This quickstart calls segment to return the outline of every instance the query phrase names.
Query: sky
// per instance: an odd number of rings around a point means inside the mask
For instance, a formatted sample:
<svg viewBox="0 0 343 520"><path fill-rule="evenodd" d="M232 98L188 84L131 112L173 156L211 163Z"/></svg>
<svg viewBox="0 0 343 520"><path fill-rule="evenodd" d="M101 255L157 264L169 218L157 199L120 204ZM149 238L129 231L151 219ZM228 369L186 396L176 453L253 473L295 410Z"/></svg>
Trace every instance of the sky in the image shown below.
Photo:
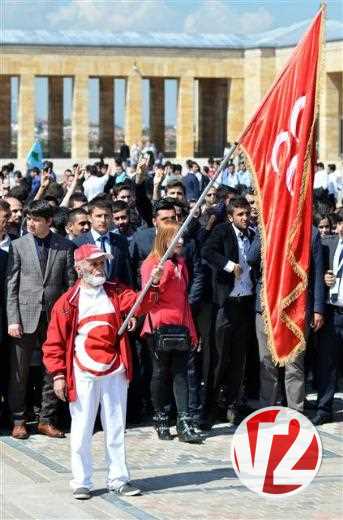
<svg viewBox="0 0 343 520"><path fill-rule="evenodd" d="M0 0L0 29L17 29L26 30L39 29L48 31L63 30L82 30L153 32L181 32L193 34L202 33L224 33L251 34L293 24L313 17L318 9L320 1L318 0L137 0ZM165 89L169 107L166 116L166 124L175 124L175 111L173 107L175 96L175 84L169 83ZM343 21L343 0L328 0L328 18ZM44 81L38 80L38 95L37 112L39 117L44 117L47 106ZM96 120L99 114L96 106L97 92L96 83L91 84L91 106L90 110L91 120ZM117 105L118 124L123 124L122 93L122 85L118 84ZM147 83L143 87L143 115L144 123L148 123ZM69 89L67 84L65 110L69 112Z"/></svg>

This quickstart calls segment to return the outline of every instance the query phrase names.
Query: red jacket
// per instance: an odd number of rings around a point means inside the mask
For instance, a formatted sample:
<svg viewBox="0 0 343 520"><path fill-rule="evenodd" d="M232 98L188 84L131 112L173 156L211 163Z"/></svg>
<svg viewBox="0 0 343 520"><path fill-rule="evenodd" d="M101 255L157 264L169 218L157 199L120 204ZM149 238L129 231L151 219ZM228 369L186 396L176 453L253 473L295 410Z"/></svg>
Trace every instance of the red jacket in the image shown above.
<svg viewBox="0 0 343 520"><path fill-rule="evenodd" d="M77 397L73 372L74 344L77 333L78 323L79 281L57 300L53 308L47 334L47 338L43 346L43 362L48 372L53 375L64 374L66 379L68 399L70 401L75 401ZM105 282L104 288L114 307L117 320L117 330L119 330L122 320L121 315L126 314L130 309L134 303L137 297L137 293L119 283ZM128 335L124 334L119 338L119 343L118 347L121 359L126 369L127 377L130 381L132 377L132 363L130 347L127 336ZM158 288L151 287L145 296L142 303L137 311L136 315L145 314L152 306L158 302L158 298L159 292Z"/></svg>
<svg viewBox="0 0 343 520"><path fill-rule="evenodd" d="M177 264L171 260L167 260L164 265L164 269L159 286L160 291L159 296L158 303L152 307L149 314L151 319L152 327L156 329L163 325L182 325L188 328L191 339L192 345L197 345L197 335L192 316L187 294L188 284L188 273L185 261L182 256L177 256ZM141 267L142 286L145 285L151 274L152 269L158 265L158 260L153 257L148 257L143 263ZM150 320L146 317L142 331L142 335L151 334Z"/></svg>

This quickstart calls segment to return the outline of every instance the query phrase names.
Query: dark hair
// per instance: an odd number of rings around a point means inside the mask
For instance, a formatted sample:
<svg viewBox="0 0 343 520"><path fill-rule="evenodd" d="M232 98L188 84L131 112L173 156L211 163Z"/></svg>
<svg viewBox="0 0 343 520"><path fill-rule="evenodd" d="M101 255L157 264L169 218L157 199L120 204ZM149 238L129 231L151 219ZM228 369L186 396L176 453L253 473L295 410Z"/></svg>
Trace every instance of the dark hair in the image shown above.
<svg viewBox="0 0 343 520"><path fill-rule="evenodd" d="M44 171L45 170L49 169L53 170L53 162L46 160L45 160L43 164Z"/></svg>
<svg viewBox="0 0 343 520"><path fill-rule="evenodd" d="M4 199L0 199L0 211L3 211L7 213L11 213L10 206L10 204L6 201Z"/></svg>
<svg viewBox="0 0 343 520"><path fill-rule="evenodd" d="M127 210L129 209L129 205L124 201L120 200L117 200L112 203L112 213L116 213L120 211Z"/></svg>
<svg viewBox="0 0 343 520"><path fill-rule="evenodd" d="M127 190L131 192L133 192L133 184L131 180L125 180L124 182L116 184L113 188L113 195L117 198L121 190Z"/></svg>
<svg viewBox="0 0 343 520"><path fill-rule="evenodd" d="M57 232L63 236L66 236L66 231L65 227L67 226L68 222L69 212L68 208L64 207L59 207L55 209L55 210L53 218L52 225L56 230Z"/></svg>
<svg viewBox="0 0 343 520"><path fill-rule="evenodd" d="M29 190L25 184L20 184L19 186L15 186L9 191L8 196L8 197L12 197L17 199L21 201L23 203L25 202L29 194Z"/></svg>
<svg viewBox="0 0 343 520"><path fill-rule="evenodd" d="M57 198L52 195L45 195L43 198L43 200L50 202L52 202L57 206L59 206L59 202Z"/></svg>
<svg viewBox="0 0 343 520"><path fill-rule="evenodd" d="M220 185L217 190L216 196L218 202L226 200L229 195L233 195L237 196L238 194L238 190L234 188L224 185Z"/></svg>
<svg viewBox="0 0 343 520"><path fill-rule="evenodd" d="M166 200L170 202L175 206L181 208L183 217L184 216L187 216L189 212L189 207L188 203L186 203L177 199L176 199L169 197L165 197L165 201Z"/></svg>
<svg viewBox="0 0 343 520"><path fill-rule="evenodd" d="M86 217L88 217L88 213L84 208L80 207L70 210L69 209L68 218L68 224L76 222L75 221L77 216L79 215L83 215Z"/></svg>
<svg viewBox="0 0 343 520"><path fill-rule="evenodd" d="M250 210L250 206L248 202L244 197L239 196L231 199L228 205L227 211L229 215L233 215L235 209L241 208L245 208Z"/></svg>
<svg viewBox="0 0 343 520"><path fill-rule="evenodd" d="M171 180L171 181L167 183L166 188L165 187L166 192L170 189L179 187L180 188L182 189L184 196L186 192L186 191L185 187L182 181L176 180Z"/></svg>
<svg viewBox="0 0 343 520"><path fill-rule="evenodd" d="M49 185L46 192L46 196L51 196L56 198L59 202L57 203L61 202L64 196L64 191L62 185L56 182L53 182L49 184Z"/></svg>
<svg viewBox="0 0 343 520"><path fill-rule="evenodd" d="M332 223L329 214L325 213L320 213L318 212L314 214L314 216L313 221L315 226L318 227L320 223L323 219L328 219L330 227L331 230Z"/></svg>
<svg viewBox="0 0 343 520"><path fill-rule="evenodd" d="M182 171L182 165L180 164L173 164L173 171L174 173L178 171L181 173Z"/></svg>
<svg viewBox="0 0 343 520"><path fill-rule="evenodd" d="M170 199L168 199L164 198L157 201L153 204L153 217L156 217L159 211L164 210L174 210L175 212L175 201L173 198L171 203Z"/></svg>
<svg viewBox="0 0 343 520"><path fill-rule="evenodd" d="M243 192L244 196L249 195L256 196L256 193L252 187L246 187Z"/></svg>
<svg viewBox="0 0 343 520"><path fill-rule="evenodd" d="M105 210L112 212L112 201L109 201L107 197L105 198L97 196L88 203L88 210L90 215L92 214L95 209L95 208Z"/></svg>
<svg viewBox="0 0 343 520"><path fill-rule="evenodd" d="M101 177L103 176L101 171L98 169L96 165L92 165L89 167L89 171L92 176Z"/></svg>
<svg viewBox="0 0 343 520"><path fill-rule="evenodd" d="M324 164L321 162L317 162L317 167L320 168L324 169Z"/></svg>
<svg viewBox="0 0 343 520"><path fill-rule="evenodd" d="M87 196L80 192L75 192L77 193L72 194L69 200L69 205L72 205L73 202L81 202L85 204L88 202Z"/></svg>
<svg viewBox="0 0 343 520"><path fill-rule="evenodd" d="M187 168L191 169L193 165L193 160L189 159L187 161L186 159L186 164Z"/></svg>
<svg viewBox="0 0 343 520"><path fill-rule="evenodd" d="M340 223L343 222L343 208L341 208L335 213L336 217L336 223Z"/></svg>
<svg viewBox="0 0 343 520"><path fill-rule="evenodd" d="M330 163L329 165L328 163L328 168L331 172L335 172L336 170L336 164L332 163Z"/></svg>
<svg viewBox="0 0 343 520"><path fill-rule="evenodd" d="M54 214L54 210L46 200L35 200L30 203L27 207L26 214L31 217L38 217L43 218L46 220L53 218Z"/></svg>

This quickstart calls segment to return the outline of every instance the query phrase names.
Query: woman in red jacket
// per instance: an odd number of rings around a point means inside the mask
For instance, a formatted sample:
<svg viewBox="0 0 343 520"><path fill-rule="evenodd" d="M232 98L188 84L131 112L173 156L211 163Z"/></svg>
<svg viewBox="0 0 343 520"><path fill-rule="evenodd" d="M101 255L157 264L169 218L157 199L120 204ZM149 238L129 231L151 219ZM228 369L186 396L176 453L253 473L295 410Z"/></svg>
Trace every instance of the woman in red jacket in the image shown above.
<svg viewBox="0 0 343 520"><path fill-rule="evenodd" d="M194 431L188 415L188 399L187 362L190 349L197 346L197 336L188 301L188 274L185 261L181 255L183 240L179 240L171 257L166 261L159 287L159 299L158 304L154 305L146 317L141 335L148 335L148 342L153 354L153 371L151 383L151 394L155 413L154 417L155 427L160 439L171 440L167 410L170 405L173 390L177 409L177 432L180 440L184 442L201 443L201 437ZM152 270L156 267L168 248L179 228L176 223L167 223L158 228L153 250L141 266L142 286L149 280Z"/></svg>

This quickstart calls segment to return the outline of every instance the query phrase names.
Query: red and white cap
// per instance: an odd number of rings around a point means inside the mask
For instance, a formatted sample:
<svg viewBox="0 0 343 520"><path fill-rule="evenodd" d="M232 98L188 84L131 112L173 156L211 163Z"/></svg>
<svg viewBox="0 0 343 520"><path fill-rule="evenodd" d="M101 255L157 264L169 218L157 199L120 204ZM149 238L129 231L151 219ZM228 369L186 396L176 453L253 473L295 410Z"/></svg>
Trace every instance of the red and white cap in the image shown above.
<svg viewBox="0 0 343 520"><path fill-rule="evenodd" d="M111 254L104 251L95 245L93 244L85 244L77 248L74 252L74 256L75 262L79 262L85 260L94 260L100 258L104 258L111 259L113 258Z"/></svg>

